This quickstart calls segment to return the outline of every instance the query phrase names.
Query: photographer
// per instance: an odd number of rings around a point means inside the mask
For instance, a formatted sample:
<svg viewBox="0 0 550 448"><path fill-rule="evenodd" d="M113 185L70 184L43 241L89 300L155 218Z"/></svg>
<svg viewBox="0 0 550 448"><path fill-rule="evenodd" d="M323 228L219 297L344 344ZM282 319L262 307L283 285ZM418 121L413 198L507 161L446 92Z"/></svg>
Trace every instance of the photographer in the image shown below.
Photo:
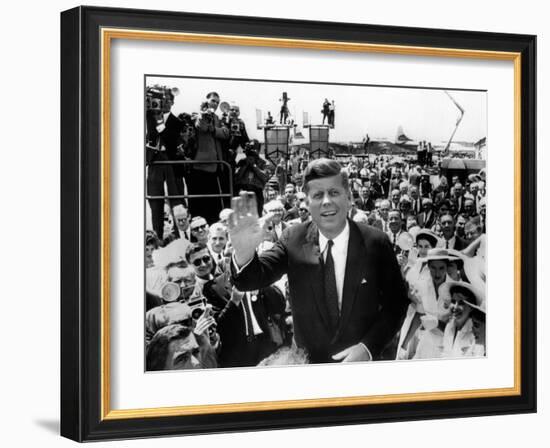
<svg viewBox="0 0 550 448"><path fill-rule="evenodd" d="M229 139L224 142L223 160L229 163L231 167L231 172L235 174L236 164L236 158L240 147L243 151L250 140L246 130L245 122L240 117L240 107L234 104L222 103L223 108L222 123L229 131ZM229 186L231 181L229 171L224 165L220 178L222 192L226 194L230 192ZM225 208L230 207L230 198L227 197L223 200Z"/></svg>
<svg viewBox="0 0 550 448"><path fill-rule="evenodd" d="M196 133L197 149L193 160L205 163L194 164L190 172L188 184L189 193L195 195L210 195L221 194L222 190L223 171L228 169L213 161L227 161L227 154L224 154L222 143L228 139L230 135L229 129L223 125L216 113L220 100L219 95L215 92L210 92L207 96L207 101L201 105L201 111L195 123ZM209 198L194 198L189 200L191 214L195 216L203 216L209 223L216 222L220 210L224 208L222 199L215 197Z"/></svg>
<svg viewBox="0 0 550 448"><path fill-rule="evenodd" d="M235 192L241 190L255 192L257 199L258 213L260 216L263 208L263 190L266 183L270 178L265 169L266 163L259 155L259 150L260 144L256 139L246 145L245 150L246 158L240 160L237 164L235 179Z"/></svg>
<svg viewBox="0 0 550 448"><path fill-rule="evenodd" d="M250 140L247 133L245 123L240 117L240 110L239 106L233 104L230 106L229 113L222 116L222 122L228 127L230 134L228 146L232 153L232 160L234 160L237 150L239 146L244 149L246 145Z"/></svg>
<svg viewBox="0 0 550 448"><path fill-rule="evenodd" d="M175 160L179 137L182 126L182 122L170 112L174 101L174 93L166 87L153 86L148 88L146 94L146 162L148 166L147 177L147 194L151 196L165 196L165 183L169 195L184 195L183 178L175 176L174 167L170 165L155 165L154 162L161 161ZM153 229L161 240L164 233L164 199L150 199L149 203L151 210ZM170 205L173 207L181 203L181 200L170 200Z"/></svg>

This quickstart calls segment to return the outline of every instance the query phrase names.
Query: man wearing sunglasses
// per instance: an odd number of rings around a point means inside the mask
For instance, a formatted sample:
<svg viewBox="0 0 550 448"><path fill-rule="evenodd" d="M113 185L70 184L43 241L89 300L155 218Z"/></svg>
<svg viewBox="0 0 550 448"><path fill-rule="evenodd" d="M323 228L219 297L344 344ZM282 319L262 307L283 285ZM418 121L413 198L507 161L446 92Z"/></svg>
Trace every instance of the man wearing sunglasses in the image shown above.
<svg viewBox="0 0 550 448"><path fill-rule="evenodd" d="M187 252L187 260L194 270L197 277L195 290L192 296L203 295L214 309L215 317L218 325L217 329L221 340L221 350L219 354L220 366L225 367L252 366L257 364L263 358L270 355L276 348L270 338L268 327L268 316L276 313L282 314L284 310L284 297L277 288L273 287L264 288L254 294L231 291L231 286L229 273L223 274L216 277L211 273L213 261L207 246L200 243L192 243Z"/></svg>
<svg viewBox="0 0 550 448"><path fill-rule="evenodd" d="M187 249L186 254L186 259L188 263L194 270L196 277L196 284L192 296L199 296L203 295L203 288L206 283L214 279L213 272L214 264L209 250L206 244L202 243L191 243Z"/></svg>
<svg viewBox="0 0 550 448"><path fill-rule="evenodd" d="M289 226L301 223L310 222L311 220L311 216L308 209L306 201L302 201L299 203L298 210L298 218L290 220L287 223Z"/></svg>
<svg viewBox="0 0 550 448"><path fill-rule="evenodd" d="M199 242L197 243L207 244L208 240L209 231L209 227L206 220L200 216L196 216L191 220L190 227L191 237L193 242Z"/></svg>

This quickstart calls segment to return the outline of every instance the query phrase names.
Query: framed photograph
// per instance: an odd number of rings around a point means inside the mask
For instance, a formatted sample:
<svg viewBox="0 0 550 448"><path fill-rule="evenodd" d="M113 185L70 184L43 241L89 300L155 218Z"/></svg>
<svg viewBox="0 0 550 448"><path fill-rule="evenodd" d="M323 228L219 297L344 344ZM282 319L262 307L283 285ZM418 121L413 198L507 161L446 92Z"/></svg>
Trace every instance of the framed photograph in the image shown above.
<svg viewBox="0 0 550 448"><path fill-rule="evenodd" d="M61 434L78 441L536 412L536 259L535 36L104 8L80 7L61 13L62 322Z"/></svg>

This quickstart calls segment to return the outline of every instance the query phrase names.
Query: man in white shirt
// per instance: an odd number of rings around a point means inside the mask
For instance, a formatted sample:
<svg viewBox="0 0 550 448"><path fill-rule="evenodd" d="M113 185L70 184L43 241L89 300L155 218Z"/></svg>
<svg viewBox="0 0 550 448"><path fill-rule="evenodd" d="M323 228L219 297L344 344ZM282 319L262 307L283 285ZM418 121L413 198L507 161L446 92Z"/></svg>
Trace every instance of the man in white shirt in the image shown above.
<svg viewBox="0 0 550 448"><path fill-rule="evenodd" d="M398 238L403 231L402 228L402 223L401 214L399 210L391 210L388 214L388 224L389 230L386 232L395 251L398 242Z"/></svg>
<svg viewBox="0 0 550 448"><path fill-rule="evenodd" d="M455 221L452 215L448 213L441 215L439 219L441 227L442 237L444 237L440 239L439 246L446 249L452 249L460 251L466 248L468 244L464 239L460 237L455 234Z"/></svg>
<svg viewBox="0 0 550 448"><path fill-rule="evenodd" d="M197 216L191 220L190 227L191 236L195 241L203 244L207 244L208 240L209 231L209 227L206 220L203 217Z"/></svg>
<svg viewBox="0 0 550 448"><path fill-rule="evenodd" d="M187 208L180 204L173 208L173 214L176 226L179 234L179 238L190 240L190 230L189 232L190 217Z"/></svg>
<svg viewBox="0 0 550 448"><path fill-rule="evenodd" d="M311 217L308 210L306 201L301 201L298 207L298 211L299 217L290 221L288 221L287 225L292 225L311 221Z"/></svg>
<svg viewBox="0 0 550 448"><path fill-rule="evenodd" d="M382 225L382 229L384 232L388 232L389 230L388 216L391 206L391 205L389 200L381 200L378 212Z"/></svg>
<svg viewBox="0 0 550 448"><path fill-rule="evenodd" d="M264 207L267 213L271 214L272 220L271 220L272 224L274 236L274 241L276 241L282 236L283 230L287 228L287 223L282 221L284 213L284 207L281 201L277 200L274 200L267 203Z"/></svg>
<svg viewBox="0 0 550 448"><path fill-rule="evenodd" d="M224 252L227 244L228 236L227 228L222 223L215 223L210 227L209 232L208 247L212 256L215 266L215 271L220 274L226 271L226 265Z"/></svg>
<svg viewBox="0 0 550 448"><path fill-rule="evenodd" d="M195 289L192 296L199 296L203 295L203 286L209 281L215 279L212 273L213 269L213 262L212 257L208 248L205 244L199 243L192 243L188 248L186 254L187 261L194 269L196 277L196 282Z"/></svg>

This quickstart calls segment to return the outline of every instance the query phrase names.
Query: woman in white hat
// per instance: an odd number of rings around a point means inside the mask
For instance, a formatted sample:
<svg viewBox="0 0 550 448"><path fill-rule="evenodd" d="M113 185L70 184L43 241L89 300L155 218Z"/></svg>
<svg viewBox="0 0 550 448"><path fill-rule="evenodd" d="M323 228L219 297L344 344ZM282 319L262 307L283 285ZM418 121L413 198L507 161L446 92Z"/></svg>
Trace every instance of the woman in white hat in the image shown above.
<svg viewBox="0 0 550 448"><path fill-rule="evenodd" d="M440 296L443 307L450 310L450 318L445 328L443 340L443 357L450 358L474 356L485 356L485 315L486 317L484 294L469 283L452 281L445 283L440 289Z"/></svg>
<svg viewBox="0 0 550 448"><path fill-rule="evenodd" d="M414 237L417 254L415 259L404 271L406 279L410 284L416 282L422 270L426 268L425 258L427 255L429 250L437 247L440 240L434 232L428 229L420 229L417 231L409 233L414 234ZM409 257L410 261L414 257Z"/></svg>
<svg viewBox="0 0 550 448"><path fill-rule="evenodd" d="M450 280L447 274L448 261L456 259L445 249L431 248L426 250L423 246L424 242L428 245L437 245L437 239L432 238L433 233L429 231L417 233L416 238L419 248L419 257L416 264L407 274L407 279L409 286L409 296L411 302L400 333L396 359L410 359L418 356L418 349L423 332L439 329L441 338L445 320L448 319L448 311L442 313L438 305L439 287L446 281Z"/></svg>
<svg viewBox="0 0 550 448"><path fill-rule="evenodd" d="M456 257L450 254L446 249L439 248L429 249L425 261L428 267L429 276L421 275L419 283L417 285L417 296L420 300L420 305L417 305L417 312L422 313L420 316L417 332L418 343L413 357L414 359L437 358L441 357L443 352L443 332L451 314L450 309L443 307L440 297L441 288L447 281L452 281L448 274L448 266L451 261L455 261Z"/></svg>

